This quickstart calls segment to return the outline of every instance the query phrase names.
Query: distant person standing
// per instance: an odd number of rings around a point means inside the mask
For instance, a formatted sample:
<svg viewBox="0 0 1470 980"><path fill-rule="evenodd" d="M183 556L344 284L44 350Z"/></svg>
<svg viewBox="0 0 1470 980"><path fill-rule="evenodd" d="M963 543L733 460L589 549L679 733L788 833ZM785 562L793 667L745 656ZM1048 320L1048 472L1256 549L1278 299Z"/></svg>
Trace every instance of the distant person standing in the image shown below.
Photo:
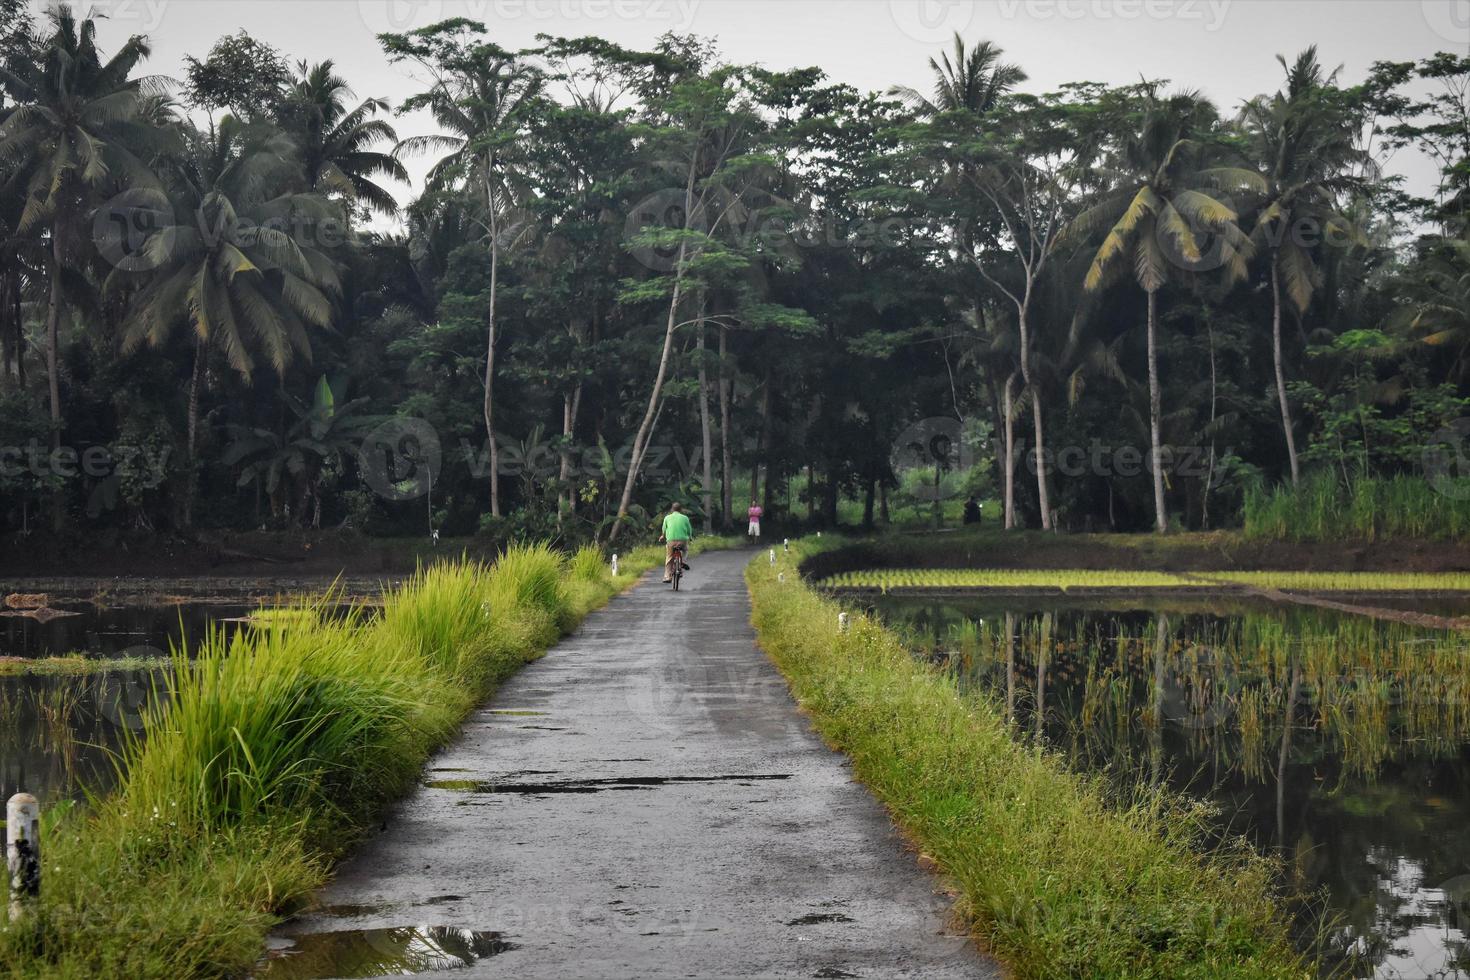
<svg viewBox="0 0 1470 980"><path fill-rule="evenodd" d="M760 524L764 509L753 498L747 512L748 522L748 536L753 542L758 544L761 532Z"/></svg>
<svg viewBox="0 0 1470 980"><path fill-rule="evenodd" d="M968 525L981 523L982 517L981 505L976 497L972 495L969 497L964 506L963 519L964 524Z"/></svg>

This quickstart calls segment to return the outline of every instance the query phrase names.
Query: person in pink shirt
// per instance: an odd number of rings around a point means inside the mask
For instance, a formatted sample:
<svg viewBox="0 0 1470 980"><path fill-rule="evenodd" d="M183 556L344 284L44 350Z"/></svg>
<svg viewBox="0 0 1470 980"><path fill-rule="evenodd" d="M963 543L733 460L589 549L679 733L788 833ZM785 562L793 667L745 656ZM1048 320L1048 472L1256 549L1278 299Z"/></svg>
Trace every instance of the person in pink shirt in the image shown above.
<svg viewBox="0 0 1470 980"><path fill-rule="evenodd" d="M748 535L753 541L758 543L761 531L760 527L760 523L763 512L762 507L757 503L755 499L752 499L751 504L747 512L748 522Z"/></svg>

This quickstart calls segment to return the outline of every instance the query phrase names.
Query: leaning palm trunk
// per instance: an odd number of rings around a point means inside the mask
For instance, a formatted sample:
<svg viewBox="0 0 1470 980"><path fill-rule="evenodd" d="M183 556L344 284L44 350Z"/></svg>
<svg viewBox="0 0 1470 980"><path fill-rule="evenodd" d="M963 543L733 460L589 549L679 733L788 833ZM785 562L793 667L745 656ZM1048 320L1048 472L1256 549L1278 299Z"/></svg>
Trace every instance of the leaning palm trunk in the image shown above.
<svg viewBox="0 0 1470 980"><path fill-rule="evenodd" d="M682 297L683 268L686 256L686 246L681 242L678 255L678 263L668 312L665 337L656 376L644 417L635 436L629 468L620 500L617 516L609 535L609 543L616 540L630 508L632 495L659 407L664 383L667 377L677 322L677 310Z"/></svg>
<svg viewBox="0 0 1470 980"><path fill-rule="evenodd" d="M1282 422L1288 453L1291 478L1293 486L1299 483L1299 462L1294 437L1292 417L1285 384L1281 335L1282 307L1278 276L1278 253L1273 252L1271 262L1271 278L1273 305L1273 351L1276 386Z"/></svg>
<svg viewBox="0 0 1470 980"><path fill-rule="evenodd" d="M674 272L673 286L668 311L665 336L656 376L644 417L635 436L630 462L623 489L616 518L609 534L609 543L616 540L627 517L634 489L660 405L663 387L667 375L676 329L678 325L677 315L682 296L684 278L688 256L687 237L681 236ZM683 232L690 232L694 218L694 189L699 155L696 151L689 165L685 188Z"/></svg>
<svg viewBox="0 0 1470 980"><path fill-rule="evenodd" d="M1147 351L1150 411L1151 454L1155 507L1155 528L1158 533L1167 532L1167 516L1165 506L1161 428L1161 397L1158 372L1156 335L1157 319L1157 290L1148 290L1147 295Z"/></svg>

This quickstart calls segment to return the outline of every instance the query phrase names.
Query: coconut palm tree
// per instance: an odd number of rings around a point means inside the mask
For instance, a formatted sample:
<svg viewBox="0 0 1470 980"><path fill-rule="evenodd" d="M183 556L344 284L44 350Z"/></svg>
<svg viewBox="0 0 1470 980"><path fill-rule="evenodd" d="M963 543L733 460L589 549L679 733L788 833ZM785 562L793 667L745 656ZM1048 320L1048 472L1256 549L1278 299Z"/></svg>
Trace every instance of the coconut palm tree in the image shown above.
<svg viewBox="0 0 1470 980"><path fill-rule="evenodd" d="M1402 304L1389 319L1391 325L1428 346L1453 350L1452 373L1462 380L1470 373L1470 241L1463 239L1448 239L1434 244L1427 254L1407 270L1401 285Z"/></svg>
<svg viewBox="0 0 1470 980"><path fill-rule="evenodd" d="M1287 397L1282 350L1282 290L1298 314L1305 312L1322 280L1312 253L1320 240L1344 242L1359 235L1337 209L1338 194L1352 188L1354 168L1372 164L1355 145L1355 122L1335 87L1337 71L1325 75L1314 46L1303 51L1291 65L1278 56L1286 76L1286 88L1270 96L1260 96L1244 105L1241 121L1250 142L1252 158L1263 168L1267 186L1265 199L1250 232L1255 247L1267 256L1273 308L1272 334L1275 381L1292 482L1299 483L1300 471L1290 404Z"/></svg>
<svg viewBox="0 0 1470 980"><path fill-rule="evenodd" d="M399 111L427 109L443 132L410 138L399 143L396 153L442 153L427 177L427 191L432 194L461 193L477 203L488 246L490 262L483 414L489 444L491 515L500 517L499 462L494 423L494 386L497 337L496 309L501 251L514 235L513 211L524 190L517 170L528 123L541 104L546 78L541 71L495 45L462 35L469 26L450 22L442 27L447 36L426 39L420 35L384 37L384 44L391 61L411 60L430 72L433 82L428 90L408 99Z"/></svg>
<svg viewBox="0 0 1470 980"><path fill-rule="evenodd" d="M938 59L930 57L929 64L934 80L933 96L929 98L910 86L893 86L888 93L901 99L918 115L929 119L950 112L986 113L995 107L1002 97L1027 79L1027 74L1018 66L1003 61L1003 50L989 41L982 41L970 50L958 31L953 38L953 59L946 53L941 53Z"/></svg>
<svg viewBox="0 0 1470 980"><path fill-rule="evenodd" d="M340 292L336 269L330 259L306 239L303 229L312 220L330 217L331 205L318 196L275 192L295 178L294 145L277 131L247 126L227 115L216 129L186 133L186 151L169 165L171 196L159 206L160 226L146 238L133 265L113 271L105 286L110 292L136 283L142 267L146 282L133 300L121 333L125 353L145 344L160 348L182 326L194 337L194 365L189 387L187 441L191 463L195 459L200 400L210 349L219 350L242 379L250 380L262 360L280 376L294 360L311 358L310 331L332 326L333 302ZM191 519L192 477L184 509L185 524Z"/></svg>
<svg viewBox="0 0 1470 980"><path fill-rule="evenodd" d="M1085 276L1084 287L1089 293L1103 289L1121 270L1128 269L1147 299L1146 337L1150 411L1151 458L1157 532L1167 531L1161 435L1162 415L1157 353L1158 295L1173 268L1188 273L1219 269L1230 282L1244 278L1253 246L1238 226L1236 211L1211 194L1224 190L1264 190L1264 180L1252 171L1227 166L1203 167L1206 147L1195 135L1207 131L1216 117L1213 105L1191 91L1160 99L1153 85L1145 85L1135 131L1126 134L1117 149L1111 190L1073 221L1066 238L1087 237L1104 227L1109 228ZM1214 248L1207 256L1205 246L1212 235Z"/></svg>
<svg viewBox="0 0 1470 980"><path fill-rule="evenodd" d="M390 107L384 99L368 99L349 111L348 104L355 96L345 80L335 73L333 61L329 60L310 66L304 61L297 66L297 74L279 110L280 122L296 145L308 186L326 195L338 195L389 217L398 211L397 200L377 180L384 177L407 183L409 178L404 166L393 154L372 150L379 143L398 144L397 132L386 120L373 118Z"/></svg>
<svg viewBox="0 0 1470 980"><path fill-rule="evenodd" d="M47 235L49 294L46 324L46 349L53 448L59 446L63 424L59 376L59 335L65 312L66 295L63 283L70 259L80 251L78 238L87 206L102 189L125 183L137 187L155 183L143 160L163 145L165 134L140 118L147 93L162 86L158 79L133 76L133 71L151 52L145 38L133 36L105 62L96 44L96 24L92 19L77 20L70 7L62 5L49 12L51 28L37 59L30 61L8 60L0 66L0 82L11 104L0 125L0 167L13 174L25 198L12 234L23 237L39 231Z"/></svg>

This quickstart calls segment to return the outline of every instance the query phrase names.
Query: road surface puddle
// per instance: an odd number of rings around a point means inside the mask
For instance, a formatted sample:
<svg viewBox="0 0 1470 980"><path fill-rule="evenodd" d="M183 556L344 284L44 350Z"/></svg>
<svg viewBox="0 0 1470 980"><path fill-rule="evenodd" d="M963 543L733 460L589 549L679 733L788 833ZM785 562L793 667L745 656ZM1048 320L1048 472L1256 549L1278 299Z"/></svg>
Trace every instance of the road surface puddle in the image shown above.
<svg viewBox="0 0 1470 980"><path fill-rule="evenodd" d="M598 779L528 782L485 780L431 780L426 782L427 787L468 793L536 795L584 793L623 790L647 790L666 785L696 783L733 782L740 784L762 780L784 780L790 778L790 774L752 774L746 775L615 777Z"/></svg>
<svg viewBox="0 0 1470 980"><path fill-rule="evenodd" d="M787 926L801 926L832 923L851 923L856 921L847 915L837 913L817 913L802 916L787 922Z"/></svg>
<svg viewBox="0 0 1470 980"><path fill-rule="evenodd" d="M256 975L274 980L316 980L320 978L357 978L407 975L464 968L489 957L518 948L499 933L445 927L411 926L316 933L288 938L289 944L271 950Z"/></svg>

